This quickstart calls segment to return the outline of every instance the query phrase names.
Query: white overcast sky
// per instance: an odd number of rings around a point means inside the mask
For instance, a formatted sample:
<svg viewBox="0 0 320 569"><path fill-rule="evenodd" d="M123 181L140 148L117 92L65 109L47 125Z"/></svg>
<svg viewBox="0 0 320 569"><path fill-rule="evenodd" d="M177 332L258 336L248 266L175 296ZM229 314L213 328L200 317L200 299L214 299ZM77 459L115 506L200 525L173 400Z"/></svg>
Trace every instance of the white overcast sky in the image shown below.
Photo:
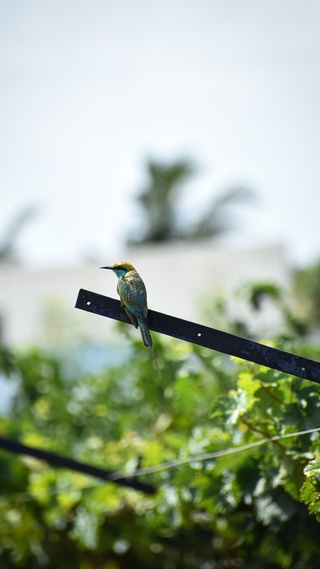
<svg viewBox="0 0 320 569"><path fill-rule="evenodd" d="M244 245L283 243L292 262L305 264L320 258L320 4L319 0L109 0L0 0L0 186L1 190L0 237L11 218L24 206L37 206L37 215L24 232L19 243L21 253L27 263L42 266L77 263L85 254L96 253L103 262L112 262L116 251L121 249L125 239L141 222L133 197L144 184L144 163L149 156L164 161L188 156L198 165L198 171L186 190L186 211L201 212L209 198L234 184L247 184L260 198L248 208L241 207L239 238Z"/></svg>

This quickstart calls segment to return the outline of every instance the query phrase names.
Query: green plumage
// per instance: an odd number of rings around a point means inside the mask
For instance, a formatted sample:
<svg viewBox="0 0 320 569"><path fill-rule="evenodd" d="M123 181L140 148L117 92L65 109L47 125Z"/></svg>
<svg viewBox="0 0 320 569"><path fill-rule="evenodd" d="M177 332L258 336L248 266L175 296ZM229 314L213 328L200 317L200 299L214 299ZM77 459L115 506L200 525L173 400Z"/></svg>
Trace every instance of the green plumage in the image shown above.
<svg viewBox="0 0 320 569"><path fill-rule="evenodd" d="M148 309L146 288L142 279L131 263L125 262L116 262L113 266L101 267L101 268L113 270L118 277L117 291L120 297L121 304L133 325L137 328L139 327L144 345L150 348L152 353L156 368L159 374L159 369L154 352L152 337L149 330L147 322Z"/></svg>

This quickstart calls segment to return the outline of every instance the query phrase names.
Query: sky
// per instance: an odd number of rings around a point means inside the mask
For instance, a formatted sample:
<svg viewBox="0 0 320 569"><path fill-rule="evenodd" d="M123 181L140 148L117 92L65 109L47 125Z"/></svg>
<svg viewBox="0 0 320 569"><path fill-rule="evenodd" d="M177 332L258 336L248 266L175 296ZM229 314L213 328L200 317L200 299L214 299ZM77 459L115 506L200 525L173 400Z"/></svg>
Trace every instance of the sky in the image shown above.
<svg viewBox="0 0 320 569"><path fill-rule="evenodd" d="M93 255L103 263L115 262L127 239L141 227L142 219L135 197L146 181L146 159L171 162L181 158L190 159L196 166L196 173L187 185L182 213L188 219L201 212L215 195L235 185L244 185L256 192L257 200L238 211L239 230L230 241L231 245L251 247L262 244L282 244L292 264L305 265L320 260L319 208L320 204L320 4L318 0L132 0L16 0L12 2L0 0L0 239L12 218L24 208L31 206L37 211L18 241L20 255L26 264L39 267L74 265Z"/></svg>

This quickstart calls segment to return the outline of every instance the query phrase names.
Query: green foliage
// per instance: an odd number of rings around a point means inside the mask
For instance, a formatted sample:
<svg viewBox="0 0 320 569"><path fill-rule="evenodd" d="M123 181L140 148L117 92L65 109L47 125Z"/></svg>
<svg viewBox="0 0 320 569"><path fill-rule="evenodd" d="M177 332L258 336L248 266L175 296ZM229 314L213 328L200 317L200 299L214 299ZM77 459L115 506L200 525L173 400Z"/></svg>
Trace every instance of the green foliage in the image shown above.
<svg viewBox="0 0 320 569"><path fill-rule="evenodd" d="M99 371L86 371L81 360L85 347L68 360L35 348L22 352L0 349L1 372L17 386L14 398L0 419L0 434L18 439L27 444L58 452L130 476L139 468L140 478L156 486L157 492L153 497L109 483L101 483L89 477L65 470L54 469L36 459L0 452L0 568L65 568L69 567L119 569L130 567L175 569L246 568L312 569L318 565L318 541L320 514L320 449L319 428L320 386L263 367L174 340L161 340L155 337L155 349L161 372L160 378L155 371L149 351L142 346L140 340L132 342L132 354L118 366ZM315 359L320 359L320 350L312 346L287 344L285 348Z"/></svg>
<svg viewBox="0 0 320 569"><path fill-rule="evenodd" d="M216 327L220 327L233 333L240 336L253 337L254 335L248 326L247 318L243 319L235 318L234 315L243 312L244 306L247 314L251 311L253 316L263 308L271 307L277 310L282 326L281 337L278 335L277 341L291 341L295 338L301 338L306 336L309 328L309 322L301 315L297 316L291 305L288 292L283 290L278 284L268 281L255 281L243 284L235 291L226 297L225 293L222 295L218 293L214 297L206 296L205 297L201 307L204 317L208 322L214 321Z"/></svg>
<svg viewBox="0 0 320 569"><path fill-rule="evenodd" d="M294 296L302 317L308 322L310 326L319 327L320 321L320 289L319 285L320 279L320 261L312 266L304 269L300 269L296 270L293 276L293 288Z"/></svg>
<svg viewBox="0 0 320 569"><path fill-rule="evenodd" d="M308 504L310 513L315 514L316 518L320 523L320 461L319 456L309 462L305 468L304 471L306 478L302 486L301 491L301 496L303 501Z"/></svg>

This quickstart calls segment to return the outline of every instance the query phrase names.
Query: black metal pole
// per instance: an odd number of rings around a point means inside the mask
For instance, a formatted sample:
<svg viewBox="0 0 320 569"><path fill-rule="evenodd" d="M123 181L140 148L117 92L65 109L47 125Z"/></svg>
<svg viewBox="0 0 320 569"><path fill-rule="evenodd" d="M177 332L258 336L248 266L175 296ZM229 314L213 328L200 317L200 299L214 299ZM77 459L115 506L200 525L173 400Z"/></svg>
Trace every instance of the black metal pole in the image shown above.
<svg viewBox="0 0 320 569"><path fill-rule="evenodd" d="M137 478L124 477L118 478L119 473L106 470L102 468L78 461L71 458L38 448L28 446L10 438L0 437L0 448L4 449L10 452L22 455L27 455L45 461L54 467L65 468L95 477L105 481L109 481L122 486L135 489L151 495L156 492L156 488L149 484L141 482Z"/></svg>
<svg viewBox="0 0 320 569"><path fill-rule="evenodd" d="M320 363L294 354L277 349L215 329L161 313L149 309L148 316L148 323L151 330L209 348L226 354L235 356L283 372L315 382L320 384ZM75 307L96 314L129 323L130 322L120 305L120 301L84 289L80 289Z"/></svg>

